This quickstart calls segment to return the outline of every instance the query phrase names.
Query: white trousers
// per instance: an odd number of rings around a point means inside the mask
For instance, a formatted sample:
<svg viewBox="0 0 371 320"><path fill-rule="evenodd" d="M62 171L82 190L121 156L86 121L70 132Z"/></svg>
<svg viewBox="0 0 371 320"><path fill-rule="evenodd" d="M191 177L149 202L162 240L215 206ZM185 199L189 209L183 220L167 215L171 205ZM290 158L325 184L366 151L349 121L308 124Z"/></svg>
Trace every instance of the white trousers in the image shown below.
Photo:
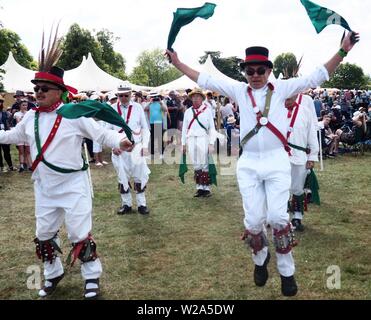
<svg viewBox="0 0 371 320"><path fill-rule="evenodd" d="M53 190L45 189L39 181L35 181L34 185L35 195L36 236L39 240L44 241L51 239L56 235L64 221L67 230L69 242L77 243L86 239L91 231L92 227L92 202L88 178L86 172L71 173L71 177L68 181L61 184ZM92 262L85 263L81 265L81 272L84 279L94 279L99 278L102 272L102 267L99 259ZM64 273L61 259L58 257L53 263L47 262L44 263L44 273L45 279L52 279ZM57 239L57 243L61 240Z"/></svg>
<svg viewBox="0 0 371 320"><path fill-rule="evenodd" d="M280 230L286 227L289 222L289 215L287 212L287 205L289 198L289 192L291 181L291 169L288 155L285 150L280 148L272 151L256 153L244 151L239 160L237 166L237 177L242 198L245 216L244 221L245 228L254 234L258 234L262 231L266 232L265 228L265 224L270 224L272 228ZM277 267L280 274L285 277L292 276L295 271L295 267L292 252L285 254L276 253L277 259ZM254 263L259 266L263 265L267 255L268 249L267 247L252 256Z"/></svg>
<svg viewBox="0 0 371 320"><path fill-rule="evenodd" d="M100 153L104 150L103 149L102 145L94 141L93 142L93 153Z"/></svg>
<svg viewBox="0 0 371 320"><path fill-rule="evenodd" d="M195 171L201 170L204 172L208 172L208 160L209 136L191 136L187 138L187 143L188 151L190 158L190 160L193 166ZM210 186L196 184L197 190L204 190L209 191L211 190Z"/></svg>
<svg viewBox="0 0 371 320"><path fill-rule="evenodd" d="M142 144L138 142L132 152L124 152L119 156L112 154L112 162L116 172L118 176L118 182L123 185L125 190L129 189L129 182L133 177L134 183L140 183L142 189L147 185L149 178L150 171L148 167L144 157L141 156ZM121 194L122 205L132 206L132 197L130 192L127 194ZM137 206L146 206L146 202L145 193L136 194Z"/></svg>
<svg viewBox="0 0 371 320"><path fill-rule="evenodd" d="M296 165L291 163L291 187L290 191L292 195L300 196L304 194L304 188L305 182L308 172L307 168L306 170L306 165ZM302 220L303 216L302 212L295 211L293 214L293 218Z"/></svg>

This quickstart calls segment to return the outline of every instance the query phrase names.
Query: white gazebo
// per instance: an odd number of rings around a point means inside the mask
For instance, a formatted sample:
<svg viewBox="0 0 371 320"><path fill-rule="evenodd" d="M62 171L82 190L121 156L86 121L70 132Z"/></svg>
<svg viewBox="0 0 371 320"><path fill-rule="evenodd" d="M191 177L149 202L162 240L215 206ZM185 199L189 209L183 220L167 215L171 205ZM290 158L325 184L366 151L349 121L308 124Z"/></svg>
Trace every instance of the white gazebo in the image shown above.
<svg viewBox="0 0 371 320"><path fill-rule="evenodd" d="M20 90L28 92L32 92L34 86L31 82L35 75L35 71L30 70L20 65L15 59L11 51L10 50L7 61L0 67L0 69L4 69L5 73L1 75L3 78L2 82L4 86L5 91L14 93L16 90Z"/></svg>
<svg viewBox="0 0 371 320"><path fill-rule="evenodd" d="M80 66L72 70L65 72L64 81L69 85L76 88L79 91L88 91L107 92L116 89L120 84L124 83L131 86L135 91L150 90L150 87L139 86L132 84L127 81L124 81L109 74L97 66L90 52L87 58L83 60Z"/></svg>

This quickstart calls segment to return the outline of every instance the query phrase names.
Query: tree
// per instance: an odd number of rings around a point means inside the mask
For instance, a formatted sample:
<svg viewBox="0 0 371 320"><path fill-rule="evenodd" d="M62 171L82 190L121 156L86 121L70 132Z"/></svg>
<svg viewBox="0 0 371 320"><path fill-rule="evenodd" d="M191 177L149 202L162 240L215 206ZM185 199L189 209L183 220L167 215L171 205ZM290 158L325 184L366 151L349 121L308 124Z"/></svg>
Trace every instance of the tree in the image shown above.
<svg viewBox="0 0 371 320"><path fill-rule="evenodd" d="M292 75L297 68L298 67L298 63L296 58L294 54L292 53L283 53L276 57L274 61L274 65L273 72L274 76L277 78L281 75L279 74L286 75Z"/></svg>
<svg viewBox="0 0 371 320"><path fill-rule="evenodd" d="M182 75L179 71L172 66L168 64L166 57L162 53L161 49L156 49L151 51L147 50L141 53L137 59L137 65L134 69L130 77L130 81L135 83L141 85L156 87L174 80L178 78Z"/></svg>
<svg viewBox="0 0 371 320"><path fill-rule="evenodd" d="M24 44L21 43L21 39L18 34L8 29L0 29L0 66L7 61L8 55L10 51L13 53L14 57L19 64L26 68L30 69L34 69L37 65L33 58Z"/></svg>
<svg viewBox="0 0 371 320"><path fill-rule="evenodd" d="M1 81L3 78L1 75L2 74L4 73L4 70L0 69L0 88L0 92L4 91L4 87L2 82Z"/></svg>
<svg viewBox="0 0 371 320"><path fill-rule="evenodd" d="M106 65L106 71L111 74L117 77L122 79L126 79L125 68L126 70L126 62L122 55L114 51L114 43L119 40L119 37L115 37L113 33L106 29L103 29L97 33L96 37L101 47L102 53L102 59Z"/></svg>
<svg viewBox="0 0 371 320"><path fill-rule="evenodd" d="M89 30L81 28L78 24L73 24L70 28L66 36L62 40L62 45L63 53L58 65L64 69L69 70L78 67L81 63L84 56L88 56L89 51L91 53L94 60L99 67L106 72L114 76L124 80L127 78L125 71L125 60L121 54L115 52L113 47L115 41L119 38L115 38L113 33L106 29L101 30L94 36Z"/></svg>
<svg viewBox="0 0 371 320"><path fill-rule="evenodd" d="M244 76L241 72L240 67L241 59L235 56L225 58L221 58L221 52L219 51L205 51L205 55L201 57L200 56L199 63L204 64L206 61L209 54L211 58L213 63L218 70L227 76L238 81L242 81L246 82L246 78Z"/></svg>
<svg viewBox="0 0 371 320"><path fill-rule="evenodd" d="M70 28L66 36L62 38L62 45L63 53L59 61L58 66L66 70L69 70L78 67L81 63L84 55L87 56L89 52L91 53L93 58L99 67L103 67L104 63L102 59L102 52L99 43L95 39L89 30L83 29L77 24L73 24Z"/></svg>
<svg viewBox="0 0 371 320"><path fill-rule="evenodd" d="M368 78L364 73L361 67L360 67L355 64L348 63L344 63L339 66L329 81L324 83L322 87L331 87L341 89L365 89L368 84Z"/></svg>

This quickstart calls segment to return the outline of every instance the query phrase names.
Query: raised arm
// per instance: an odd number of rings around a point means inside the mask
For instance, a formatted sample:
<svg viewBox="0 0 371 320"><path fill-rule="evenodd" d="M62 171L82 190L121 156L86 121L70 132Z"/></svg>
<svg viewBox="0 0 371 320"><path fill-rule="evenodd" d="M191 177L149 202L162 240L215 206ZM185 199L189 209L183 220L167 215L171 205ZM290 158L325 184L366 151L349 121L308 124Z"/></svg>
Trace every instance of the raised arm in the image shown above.
<svg viewBox="0 0 371 320"><path fill-rule="evenodd" d="M349 32L343 40L340 50L325 64L325 68L326 68L330 76L334 73L337 68L349 51L351 51L355 44L355 43L359 41L359 34L354 32L355 33Z"/></svg>
<svg viewBox="0 0 371 320"><path fill-rule="evenodd" d="M314 88L321 85L324 81L328 80L330 76L334 73L336 69L350 50L352 49L354 45L359 39L358 33L353 33L349 32L344 39L342 43L341 47L335 55L325 64L317 69L309 75L291 79L287 80L278 80L276 83L280 88L284 98L288 98L300 93L310 88Z"/></svg>

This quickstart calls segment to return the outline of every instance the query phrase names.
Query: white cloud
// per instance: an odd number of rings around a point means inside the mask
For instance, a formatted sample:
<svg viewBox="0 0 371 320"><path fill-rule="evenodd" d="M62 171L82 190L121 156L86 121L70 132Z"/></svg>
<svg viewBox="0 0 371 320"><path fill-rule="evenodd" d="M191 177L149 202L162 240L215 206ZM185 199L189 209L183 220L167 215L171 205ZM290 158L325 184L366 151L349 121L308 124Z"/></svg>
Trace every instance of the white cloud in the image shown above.
<svg viewBox="0 0 371 320"><path fill-rule="evenodd" d="M243 58L245 48L252 45L262 45L270 48L272 61L281 52L293 52L298 58L304 54L302 72L307 73L317 65L326 62L337 50L343 30L338 26L329 26L321 34L317 35L299 0L213 0L217 5L214 16L207 20L198 19L182 29L174 45L180 56L186 63L195 64L205 50L221 51L226 56L238 56ZM66 33L70 25L75 22L85 28L99 30L105 27L121 38L114 47L126 58L129 70L133 69L137 57L143 50L166 47L167 38L172 19L172 13L178 7L193 7L202 5L204 0L123 0L119 1L115 0L67 0L60 2L45 0L4 0L0 2L4 9L0 11L4 25L18 33L35 58L37 57L40 44L41 33L44 26L47 31L53 22L61 21L61 34ZM336 0L315 0L318 4L331 8L344 17L355 30L361 33L361 41L345 60L360 65L367 73L371 74L371 63L369 57L371 50L370 40L371 22L367 17L371 11L371 2L362 0Z"/></svg>

